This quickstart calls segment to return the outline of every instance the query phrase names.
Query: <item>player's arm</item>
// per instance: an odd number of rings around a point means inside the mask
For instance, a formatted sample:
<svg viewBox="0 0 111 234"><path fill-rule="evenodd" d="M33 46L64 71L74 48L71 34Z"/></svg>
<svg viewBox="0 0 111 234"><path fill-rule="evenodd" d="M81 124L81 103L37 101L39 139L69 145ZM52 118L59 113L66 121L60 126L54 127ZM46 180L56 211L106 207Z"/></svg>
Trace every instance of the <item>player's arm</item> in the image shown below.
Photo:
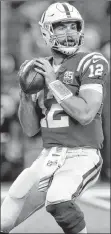
<svg viewBox="0 0 111 234"><path fill-rule="evenodd" d="M90 60L85 63L83 67L83 71L81 80L81 84L78 96L73 96L73 95L68 98L66 97L61 103L61 105L66 112L72 117L82 124L83 125L89 124L95 117L98 112L103 101L104 86L107 72L108 72L108 64L106 59L100 54L101 55L94 55Z"/></svg>
<svg viewBox="0 0 111 234"><path fill-rule="evenodd" d="M104 76L106 75L108 67L106 59L105 58L104 60L102 55L98 55L98 57L92 57L84 68L85 68L83 72L81 81L81 85L78 96L73 96L72 92L60 81L55 79L55 75L48 61L42 60L38 60L37 59L36 64L39 68L43 68L41 72L38 68L36 70L42 74L45 78L47 85L52 92L55 97L57 101L63 108L65 112L73 118L75 119L83 125L85 125L89 123L93 120L99 109L102 103L103 96ZM85 88L82 87L86 84ZM94 60L94 65L93 63Z"/></svg>
<svg viewBox="0 0 111 234"><path fill-rule="evenodd" d="M39 125L40 120L36 110L35 104L32 99L32 95L28 94L25 94L21 89L20 92L20 101L19 105L18 114L19 120L25 134L29 136L30 137L35 135L39 132L40 128L40 123ZM30 64L28 60L24 62L20 68L19 75L19 77L26 74L28 69L30 69L31 63L30 61Z"/></svg>
<svg viewBox="0 0 111 234"><path fill-rule="evenodd" d="M102 86L100 89L101 91L96 91L92 89L81 90L79 93L79 96L73 96L69 98L62 101L61 104L61 105L65 111L69 115L73 118L77 120L80 124L85 125L89 124L94 118L99 110L102 103L103 95L102 90Z"/></svg>
<svg viewBox="0 0 111 234"><path fill-rule="evenodd" d="M35 135L39 132L40 128L40 122L39 115L38 115L35 107L35 103L33 102L32 97L31 95L27 95L22 91L21 90L20 98L20 102L18 112L19 120L25 134L29 136L30 137L34 136Z"/></svg>
<svg viewBox="0 0 111 234"><path fill-rule="evenodd" d="M90 85L86 85L83 89L83 87L82 85L78 96L73 96L73 94L71 92L64 84L57 80L57 81L50 83L49 86L51 89L56 99L60 104L63 108L65 112L73 118L77 120L80 124L84 125L88 124L93 120L99 109L102 103L103 96L103 92L102 85L98 84L95 85L93 84L89 86Z"/></svg>
<svg viewBox="0 0 111 234"><path fill-rule="evenodd" d="M69 93L69 97L68 98L68 94L66 94L60 104L67 113L73 118L77 120L80 124L85 125L90 123L95 117L98 112L103 101L104 86L106 77L108 70L108 63L106 59L100 54L95 54L97 55L94 55L88 60L84 63L83 63L81 79L81 84L78 96L73 96L73 94L70 94L72 92L66 91ZM51 85L52 84L48 85L51 86ZM53 87L53 82L52 85Z"/></svg>

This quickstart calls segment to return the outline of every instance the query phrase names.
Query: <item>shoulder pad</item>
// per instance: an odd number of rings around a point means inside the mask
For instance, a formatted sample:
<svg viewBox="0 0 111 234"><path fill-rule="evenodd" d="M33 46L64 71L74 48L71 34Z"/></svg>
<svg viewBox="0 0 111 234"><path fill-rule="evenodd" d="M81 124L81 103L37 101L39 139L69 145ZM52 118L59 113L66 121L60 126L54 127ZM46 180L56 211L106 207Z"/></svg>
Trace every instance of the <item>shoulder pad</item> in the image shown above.
<svg viewBox="0 0 111 234"><path fill-rule="evenodd" d="M92 63L96 63L100 61L101 60L103 60L108 66L108 61L106 59L101 53L97 52L93 52L91 53L87 53L87 54L83 56L78 65L77 70L81 75L85 70L86 69L87 69L91 62Z"/></svg>

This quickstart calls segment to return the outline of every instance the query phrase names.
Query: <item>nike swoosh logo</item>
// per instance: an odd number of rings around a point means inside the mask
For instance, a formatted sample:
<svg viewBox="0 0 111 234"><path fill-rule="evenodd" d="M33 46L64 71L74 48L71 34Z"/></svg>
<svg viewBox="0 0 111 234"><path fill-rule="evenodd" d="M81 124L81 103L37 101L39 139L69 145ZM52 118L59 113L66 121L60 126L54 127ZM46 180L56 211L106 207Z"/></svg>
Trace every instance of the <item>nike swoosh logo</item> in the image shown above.
<svg viewBox="0 0 111 234"><path fill-rule="evenodd" d="M99 61L100 59L101 58L97 59L93 59L93 63L95 63Z"/></svg>

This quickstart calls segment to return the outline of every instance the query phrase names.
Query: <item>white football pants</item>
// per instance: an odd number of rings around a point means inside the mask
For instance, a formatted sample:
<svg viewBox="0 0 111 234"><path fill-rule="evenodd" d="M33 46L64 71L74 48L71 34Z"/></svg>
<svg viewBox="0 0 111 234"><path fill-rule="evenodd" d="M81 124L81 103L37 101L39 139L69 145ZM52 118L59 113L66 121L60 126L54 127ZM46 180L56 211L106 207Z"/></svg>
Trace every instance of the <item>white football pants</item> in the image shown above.
<svg viewBox="0 0 111 234"><path fill-rule="evenodd" d="M54 171L53 175L51 174L50 186L48 183L47 186L47 190L45 186L45 191L47 191L46 201L45 200L46 206L49 204L55 204L73 199L75 199L79 196L88 188L96 182L100 174L101 169L102 165L102 159L99 150L87 148L67 148L65 158L64 164L60 167ZM18 177L12 185L7 196L4 201L1 208L1 230L9 232L14 226L20 214L27 197L34 184L36 184L38 189L40 179L43 174L43 168L44 162L52 151L52 158L56 156L56 149L58 151L58 147L54 147L50 149L44 149L41 153L39 158L35 160L31 167L24 170ZM46 185L46 177L44 181L44 176L43 175L42 184ZM54 163L51 164L46 164L50 167L48 168L53 167ZM58 159L58 154L57 157ZM50 158L51 160L51 155ZM44 169L45 171L45 166Z"/></svg>

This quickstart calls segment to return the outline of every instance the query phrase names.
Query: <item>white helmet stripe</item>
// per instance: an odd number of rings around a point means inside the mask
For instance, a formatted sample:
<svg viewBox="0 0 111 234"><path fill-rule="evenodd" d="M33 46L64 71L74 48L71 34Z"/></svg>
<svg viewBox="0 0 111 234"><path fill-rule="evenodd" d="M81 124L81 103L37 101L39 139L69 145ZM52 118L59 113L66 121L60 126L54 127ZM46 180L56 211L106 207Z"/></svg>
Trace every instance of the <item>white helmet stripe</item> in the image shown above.
<svg viewBox="0 0 111 234"><path fill-rule="evenodd" d="M94 55L101 55L101 53L95 52L91 53L89 53L89 54L85 56L81 59L77 68L78 73L79 72L82 66L85 61L85 59L86 61L88 57L89 58Z"/></svg>

